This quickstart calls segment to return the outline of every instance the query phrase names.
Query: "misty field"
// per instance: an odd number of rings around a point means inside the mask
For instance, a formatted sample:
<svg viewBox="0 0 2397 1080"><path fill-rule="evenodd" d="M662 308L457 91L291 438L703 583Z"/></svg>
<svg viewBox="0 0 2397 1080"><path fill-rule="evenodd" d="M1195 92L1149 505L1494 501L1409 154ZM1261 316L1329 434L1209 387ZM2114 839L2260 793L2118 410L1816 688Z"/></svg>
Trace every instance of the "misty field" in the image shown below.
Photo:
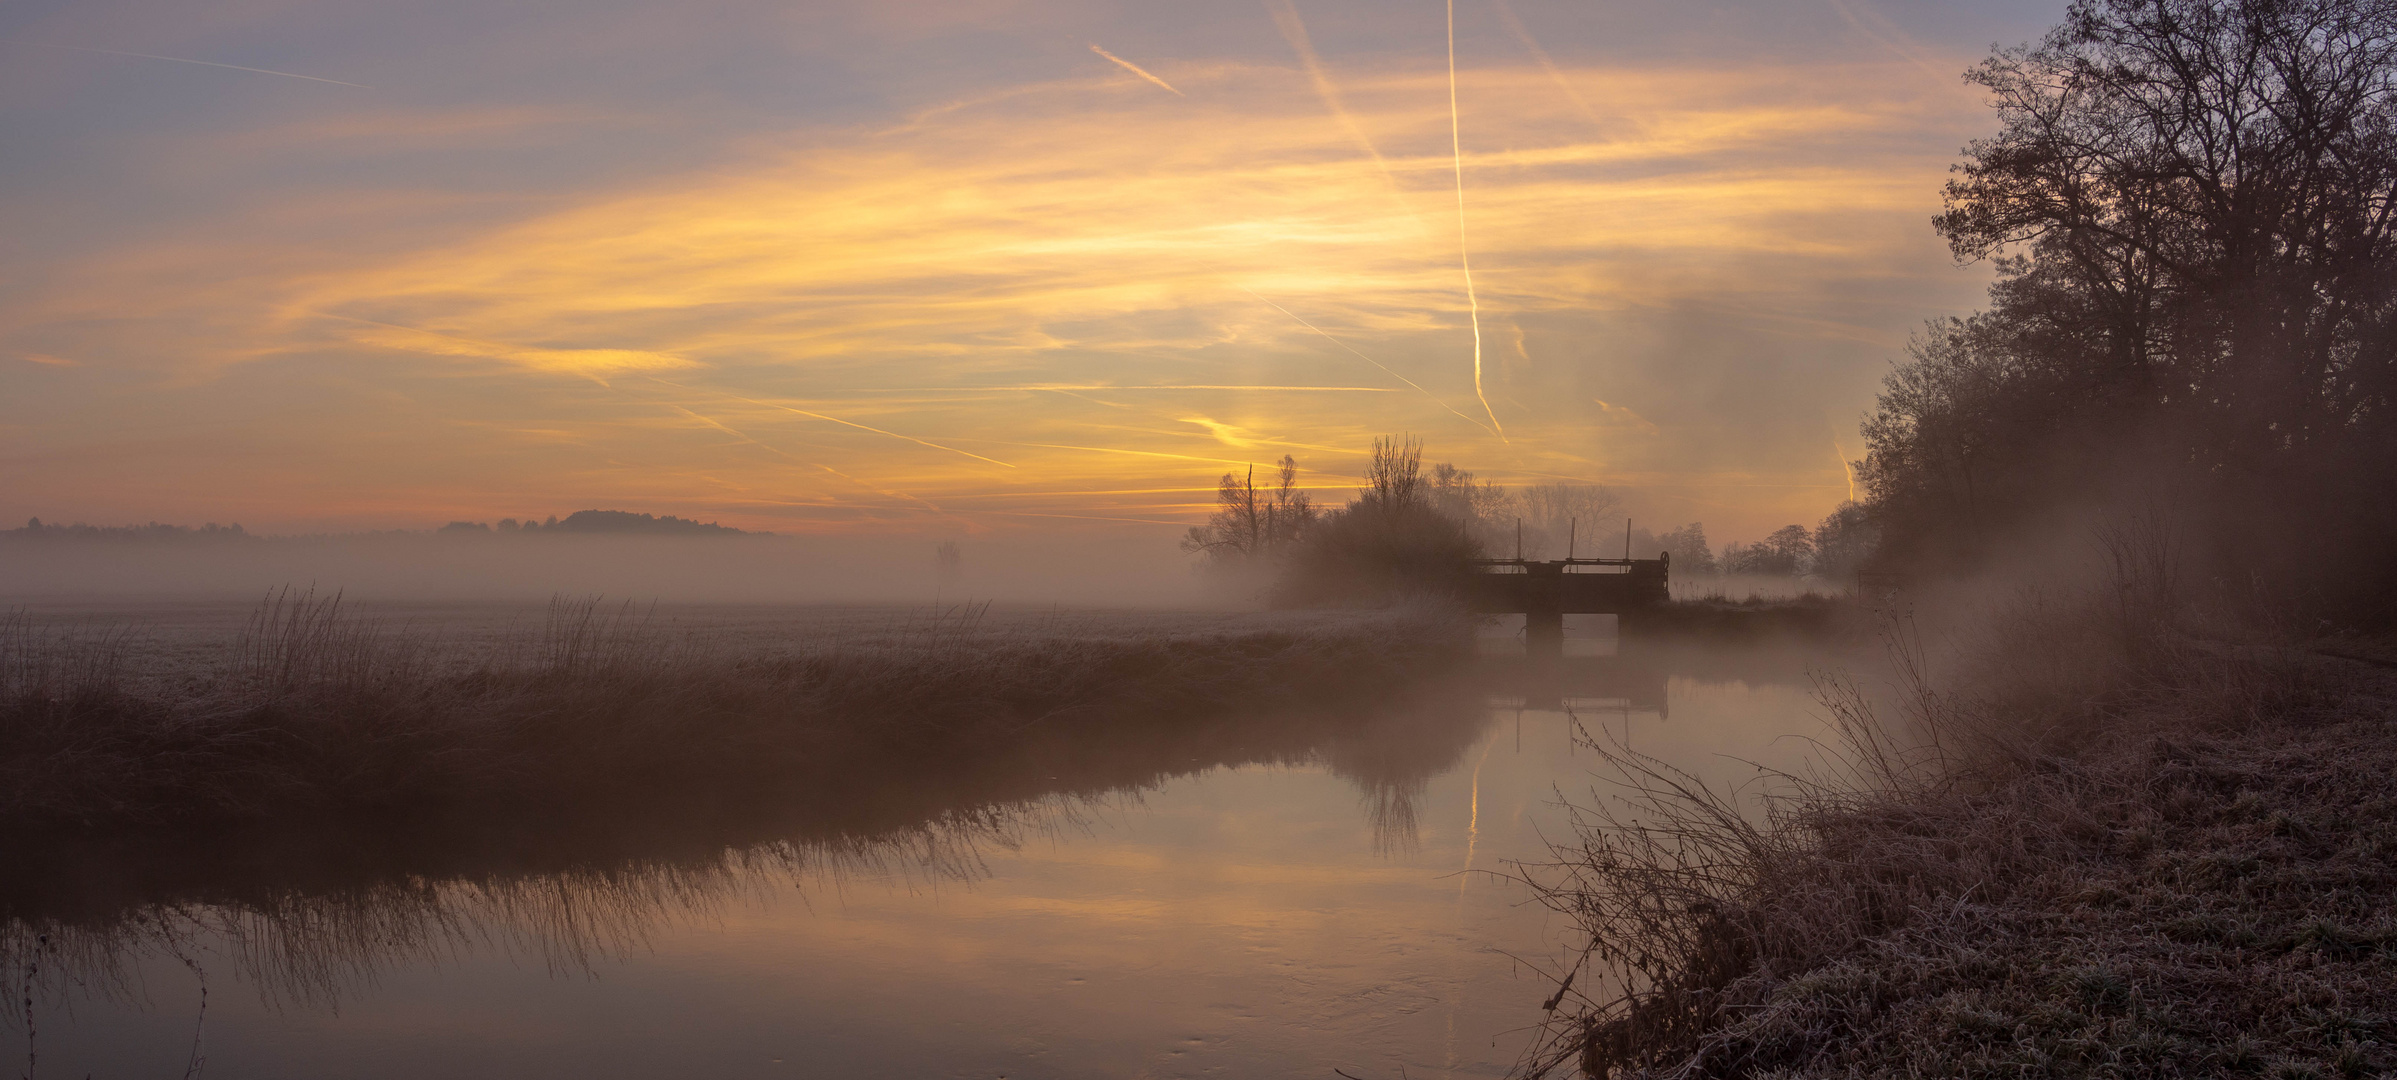
<svg viewBox="0 0 2397 1080"><path fill-rule="evenodd" d="M890 778L938 778L1035 744L1064 751L1108 728L1170 729L1233 713L1252 716L1382 698L1470 651L1470 626L1435 610L1303 615L993 613L985 606L912 613L891 609L721 610L675 618L627 605L561 600L538 612L467 608L403 619L356 616L335 597L282 590L235 622L222 607L148 611L140 628L112 624L105 610L47 622L20 611L0 627L0 818L16 836L59 831L178 832L249 828L499 830L557 823L714 814L753 802L797 801L852 815L870 814L874 786Z"/></svg>

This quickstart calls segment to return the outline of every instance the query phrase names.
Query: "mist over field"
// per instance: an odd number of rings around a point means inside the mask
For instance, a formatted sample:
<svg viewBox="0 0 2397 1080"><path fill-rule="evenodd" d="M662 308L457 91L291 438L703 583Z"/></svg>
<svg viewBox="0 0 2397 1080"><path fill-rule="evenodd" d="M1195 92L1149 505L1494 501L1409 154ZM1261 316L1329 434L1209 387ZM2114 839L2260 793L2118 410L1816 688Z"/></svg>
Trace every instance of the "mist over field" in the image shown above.
<svg viewBox="0 0 2397 1080"><path fill-rule="evenodd" d="M0 559L0 595L19 603L160 598L252 601L283 585L312 586L363 600L540 601L559 595L669 602L954 604L969 601L1082 606L1210 606L1244 601L1205 587L1170 537L1062 535L958 543L959 560L943 565L938 541L917 538L753 535L693 537L426 533L384 535L256 538L218 541L12 543Z"/></svg>
<svg viewBox="0 0 2397 1080"><path fill-rule="evenodd" d="M1404 0L856 2L30 0L0 16L0 897L0 1063L34 1077L1121 1077L2371 1077L2397 1073L2397 218L2397 0Z"/></svg>

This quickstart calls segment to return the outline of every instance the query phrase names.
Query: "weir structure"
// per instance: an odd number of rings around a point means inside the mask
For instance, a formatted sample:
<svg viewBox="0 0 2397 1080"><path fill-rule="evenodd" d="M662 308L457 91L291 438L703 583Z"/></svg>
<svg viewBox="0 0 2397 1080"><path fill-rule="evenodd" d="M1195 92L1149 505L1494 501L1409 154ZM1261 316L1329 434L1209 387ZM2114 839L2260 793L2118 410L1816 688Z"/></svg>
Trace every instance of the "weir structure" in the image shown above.
<svg viewBox="0 0 2397 1080"><path fill-rule="evenodd" d="M1563 615L1588 613L1627 616L1668 602L1669 552L1654 559L1568 558L1542 561L1519 558L1476 560L1476 571L1467 599L1474 612L1526 615L1526 651L1533 655L1556 655L1562 652Z"/></svg>

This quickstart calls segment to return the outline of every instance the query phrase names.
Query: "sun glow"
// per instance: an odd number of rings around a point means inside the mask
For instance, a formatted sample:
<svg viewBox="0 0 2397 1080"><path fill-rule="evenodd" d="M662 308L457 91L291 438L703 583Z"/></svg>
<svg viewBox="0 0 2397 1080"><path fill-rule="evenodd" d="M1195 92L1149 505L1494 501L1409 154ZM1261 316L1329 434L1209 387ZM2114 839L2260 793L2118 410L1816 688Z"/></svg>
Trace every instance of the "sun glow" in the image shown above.
<svg viewBox="0 0 2397 1080"><path fill-rule="evenodd" d="M1339 83L1289 11L1297 66L1218 65L1178 70L1173 93L1110 73L929 111L895 127L821 130L725 164L646 178L484 224L427 231L360 211L354 248L281 244L292 208L267 201L212 234L97 256L13 302L18 326L105 327L112 336L55 334L27 353L77 360L17 369L75 373L170 360L180 384L274 402L336 363L351 383L391 388L288 425L289 438L368 491L453 452L468 504L476 485L707 512L768 528L845 528L965 514L956 497L995 490L1020 501L1006 512L1170 521L1204 511L1214 473L1296 453L1311 485L1337 498L1375 435L1414 431L1439 454L1499 480L1649 483L1821 502L1823 477L1675 465L1679 387L1613 355L1651 324L1702 303L1778 349L1887 350L1903 337L1806 286L1890 262L1895 241L1862 223L1917 216L1945 161L1816 150L1920 121L1862 77L1843 95L1787 96L1794 72L1465 67L1343 71ZM492 139L490 124L395 119L417 139ZM1521 356L1554 357L1537 366L1487 363L1491 317ZM452 433L432 454L376 450L428 425ZM1462 101L1506 102L1477 116L1477 151L1462 148ZM1580 103L1605 100L1614 120L1594 128ZM263 133L239 142L241 155L276 152ZM1475 176L1468 245L1463 178Z"/></svg>

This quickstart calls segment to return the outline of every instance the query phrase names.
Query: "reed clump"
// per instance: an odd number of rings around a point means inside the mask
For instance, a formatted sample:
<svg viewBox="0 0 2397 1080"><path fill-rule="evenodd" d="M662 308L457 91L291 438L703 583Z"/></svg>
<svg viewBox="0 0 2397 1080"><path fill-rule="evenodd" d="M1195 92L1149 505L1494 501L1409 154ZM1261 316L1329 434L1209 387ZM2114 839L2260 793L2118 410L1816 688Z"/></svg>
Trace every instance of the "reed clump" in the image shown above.
<svg viewBox="0 0 2397 1080"><path fill-rule="evenodd" d="M663 806L756 799L844 804L872 777L934 778L1031 739L1062 740L1108 725L1177 725L1236 711L1265 712L1386 696L1470 649L1464 622L1427 608L1360 617L1334 627L1236 633L1013 637L976 632L971 609L876 642L759 652L676 633L637 609L558 601L539 635L469 656L431 636L347 616L339 599L285 590L262 604L226 663L179 680L142 679L127 670L120 634L63 634L16 615L0 623L0 822L13 832L190 829L259 822L366 823L396 818L497 823L563 815L637 817Z"/></svg>
<svg viewBox="0 0 2397 1080"><path fill-rule="evenodd" d="M2330 652L2210 634L2181 601L2166 559L2120 558L2108 584L2079 597L2020 595L1972 650L1973 668L1936 679L1910 619L1889 622L1901 718L1843 678L1825 677L1820 697L1844 735L1843 748L1819 773L1783 777L1763 795L1717 792L1665 764L1598 740L1622 782L1618 800L1582 811L1555 864L1525 869L1544 900L1588 934L1584 962L1551 1004L1547 1036L1524 1061L1523 1076L1576 1070L1597 1077L2384 1075L2397 1064L2397 809L2397 679L2360 644ZM2157 555L2160 541L2116 536L2124 555Z"/></svg>

